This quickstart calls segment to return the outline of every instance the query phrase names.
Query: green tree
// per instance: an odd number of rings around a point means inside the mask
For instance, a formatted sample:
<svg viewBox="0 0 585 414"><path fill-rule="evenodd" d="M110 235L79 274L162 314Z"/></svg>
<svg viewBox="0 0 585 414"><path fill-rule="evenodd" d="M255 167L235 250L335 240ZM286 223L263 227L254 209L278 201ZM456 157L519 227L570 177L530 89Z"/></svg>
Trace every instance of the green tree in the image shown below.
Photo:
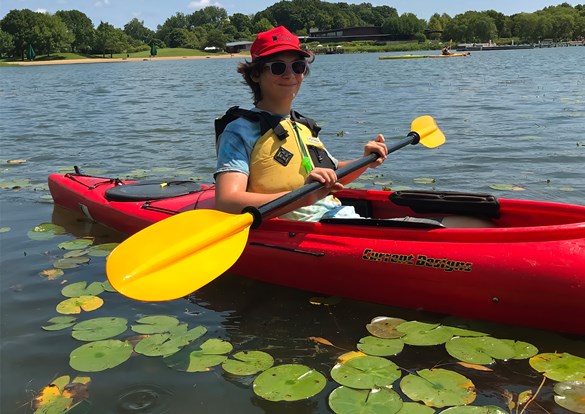
<svg viewBox="0 0 585 414"><path fill-rule="evenodd" d="M210 24L215 27L219 27L228 20L228 16L226 10L220 7L214 6L207 6L195 12L187 17L189 26L196 26L194 27Z"/></svg>
<svg viewBox="0 0 585 414"><path fill-rule="evenodd" d="M166 19L163 25L158 25L156 33L156 37L161 40L168 45L170 38L170 33L175 29L190 29L189 19L182 13L176 13L175 15L170 17Z"/></svg>
<svg viewBox="0 0 585 414"><path fill-rule="evenodd" d="M0 22L0 29L11 35L13 39L14 49L11 56L17 56L23 60L24 60L24 53L29 44L35 36L34 31L35 26L40 14L27 9L21 10L11 10Z"/></svg>
<svg viewBox="0 0 585 414"><path fill-rule="evenodd" d="M114 53L121 53L127 50L129 42L128 41L128 36L120 29L115 28L110 24L106 22L100 22L100 25L97 27L95 39L94 50L100 53L104 56L109 53L112 58Z"/></svg>
<svg viewBox="0 0 585 414"><path fill-rule="evenodd" d="M88 52L93 42L95 30L93 24L93 23L89 17L83 13L76 10L64 11L60 10L55 13L64 23L68 29L74 36L70 46L72 52Z"/></svg>
<svg viewBox="0 0 585 414"><path fill-rule="evenodd" d="M0 29L0 57L3 57L6 53L6 55L11 53L12 52L14 48L14 44L12 36L8 33Z"/></svg>
<svg viewBox="0 0 585 414"><path fill-rule="evenodd" d="M271 22L267 19L263 18L253 24L253 31L254 33L258 33L272 29L274 27Z"/></svg>
<svg viewBox="0 0 585 414"><path fill-rule="evenodd" d="M154 31L144 26L144 21L141 21L134 17L132 20L125 25L123 30L129 37L145 44L149 44L151 42L155 35Z"/></svg>
<svg viewBox="0 0 585 414"><path fill-rule="evenodd" d="M207 32L207 39L206 43L204 47L216 47L222 50L225 49L226 42L226 38L224 34L221 30L217 29L212 29Z"/></svg>
<svg viewBox="0 0 585 414"><path fill-rule="evenodd" d="M238 33L240 38L244 39L250 37L252 30L252 22L249 16L241 13L236 13L229 18L230 22L236 29Z"/></svg>
<svg viewBox="0 0 585 414"><path fill-rule="evenodd" d="M49 55L53 52L57 51L68 50L71 44L74 40L74 34L70 32L64 22L57 16L43 13L39 13L36 23L33 29L34 37L32 43L37 46L38 51Z"/></svg>

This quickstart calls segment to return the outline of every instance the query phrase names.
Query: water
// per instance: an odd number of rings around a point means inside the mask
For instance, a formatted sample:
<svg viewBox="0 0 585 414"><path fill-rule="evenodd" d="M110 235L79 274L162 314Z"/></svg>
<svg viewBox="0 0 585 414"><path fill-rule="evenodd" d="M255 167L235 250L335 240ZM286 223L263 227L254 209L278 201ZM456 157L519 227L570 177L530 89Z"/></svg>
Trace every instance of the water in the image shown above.
<svg viewBox="0 0 585 414"><path fill-rule="evenodd" d="M177 175L210 181L214 169L213 120L232 105L249 106L250 94L235 71L236 59L177 60L101 64L0 68L0 181L7 187L16 180L30 180L22 189L1 189L0 226L12 228L1 236L1 413L30 413L31 396L57 376L77 374L69 365L69 353L80 344L66 331L47 332L40 329L56 312L64 281L104 281L104 259L94 257L89 265L67 270L62 278L50 282L37 274L63 254L57 243L90 234L98 242L121 241L122 235L55 208L47 198L46 175L77 164L88 173L110 176L154 176ZM343 160L360 157L364 142L382 132L388 139L405 136L415 116L432 114L447 137L447 144L434 150L411 146L398 152L361 182L366 185L493 192L502 197L527 198L585 204L585 76L582 71L585 47L538 50L479 52L470 57L449 59L379 60L376 54L319 56L297 99L295 109L321 122L323 139L332 153ZM191 299L155 304L134 303L115 294L102 295L107 304L96 312L79 315L80 320L101 316L121 316L133 321L144 315L171 314L192 326L205 325L209 336L229 340L237 350L262 349L272 354L278 363L305 363L327 375L342 350L315 344L307 337L322 337L345 349L354 349L371 318L382 315L443 322L443 316L348 301L330 307L310 305L312 294L253 282L227 274L194 294ZM238 380L225 375L221 369L193 375L169 369L159 358L136 357L117 368L90 374L89 398L96 413L327 413L327 395L336 385L330 380L325 390L307 401L292 403L269 403L253 395L249 378ZM540 379L524 362L501 363L493 375L464 371L479 387L477 404L505 405L503 390L518 392L539 387ZM585 339L499 325L490 327L493 336L528 340L545 352L568 352L585 357ZM441 348L409 348L393 360L408 369L429 368L450 358ZM69 234L47 241L31 241L25 233L37 224L51 221L65 226ZM537 402L551 412L564 413L552 400L552 381L547 382ZM495 192L491 184L511 184L525 191ZM416 184L413 178L434 177L433 185ZM27 160L17 165L4 162L16 159ZM536 404L526 412L541 412Z"/></svg>

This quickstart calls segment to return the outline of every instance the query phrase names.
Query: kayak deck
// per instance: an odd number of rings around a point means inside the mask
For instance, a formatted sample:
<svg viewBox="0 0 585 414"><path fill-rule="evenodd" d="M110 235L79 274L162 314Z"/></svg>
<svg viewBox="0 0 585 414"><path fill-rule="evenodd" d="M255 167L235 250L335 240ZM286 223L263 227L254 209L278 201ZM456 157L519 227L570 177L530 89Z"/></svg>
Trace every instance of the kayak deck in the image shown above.
<svg viewBox="0 0 585 414"><path fill-rule="evenodd" d="M421 192L394 193L385 191L347 189L336 194L344 204L352 204L359 213L374 219L345 219L317 222L299 222L275 218L263 222L258 229L252 229L244 253L230 270L235 274L263 281L315 292L390 305L444 313L469 318L524 325L558 331L585 334L585 206L535 201L504 199L495 200L484 194ZM188 194L156 200L113 201L106 199L106 192L113 188L132 189L131 183L112 179L71 174L61 175L49 176L49 186L56 204L71 210L80 211L94 220L127 234L132 234L153 223L183 211L214 208L214 187L203 184ZM447 228L434 224L423 226L401 221L406 216L422 219L476 213L494 226L489 228ZM186 233L197 232L198 228L189 228Z"/></svg>

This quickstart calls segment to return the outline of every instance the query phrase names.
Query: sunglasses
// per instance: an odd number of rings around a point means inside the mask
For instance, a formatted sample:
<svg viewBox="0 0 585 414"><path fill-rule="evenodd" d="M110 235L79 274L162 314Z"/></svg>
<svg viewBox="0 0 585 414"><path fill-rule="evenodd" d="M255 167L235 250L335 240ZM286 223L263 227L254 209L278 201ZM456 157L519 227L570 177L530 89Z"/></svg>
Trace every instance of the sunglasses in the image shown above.
<svg viewBox="0 0 585 414"><path fill-rule="evenodd" d="M304 60L296 60L298 61L289 62L277 61L266 63L265 66L270 68L272 74L277 76L282 75L288 70L286 69L291 69L294 74L299 75L305 74L307 71L307 62Z"/></svg>

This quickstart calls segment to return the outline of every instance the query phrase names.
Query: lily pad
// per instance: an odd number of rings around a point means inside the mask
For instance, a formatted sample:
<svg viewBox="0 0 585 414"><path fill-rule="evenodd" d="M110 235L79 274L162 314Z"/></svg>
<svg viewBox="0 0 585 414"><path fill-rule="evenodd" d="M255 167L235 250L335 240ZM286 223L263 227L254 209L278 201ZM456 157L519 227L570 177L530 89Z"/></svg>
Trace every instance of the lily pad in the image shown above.
<svg viewBox="0 0 585 414"><path fill-rule="evenodd" d="M510 346L515 350L515 354L511 359L526 359L530 358L538 353L538 348L531 344L526 342L521 341L517 341L506 339L501 340Z"/></svg>
<svg viewBox="0 0 585 414"><path fill-rule="evenodd" d="M76 250L71 250L66 252L63 256L63 258L67 258L80 257L87 255L89 251L89 249L85 249L81 250L82 249L78 249Z"/></svg>
<svg viewBox="0 0 585 414"><path fill-rule="evenodd" d="M432 414L436 411L432 408L422 404L413 402L404 402L401 409L397 414Z"/></svg>
<svg viewBox="0 0 585 414"><path fill-rule="evenodd" d="M319 393L325 387L327 380L321 373L309 367L299 364L286 364L271 368L261 373L255 380L253 384L253 390L255 394L269 401L295 401L307 399Z"/></svg>
<svg viewBox="0 0 585 414"><path fill-rule="evenodd" d="M6 233L11 231L11 228L9 227L0 227L0 233Z"/></svg>
<svg viewBox="0 0 585 414"><path fill-rule="evenodd" d="M585 414L585 382L581 381L571 381L569 382L563 382L555 384L554 388L555 394L554 398L556 403L562 407L570 411L581 414Z"/></svg>
<svg viewBox="0 0 585 414"><path fill-rule="evenodd" d="M228 359L226 354L232 351L233 347L229 342L214 338L207 341L201 345L200 349L196 350L192 348L185 348L179 352L165 357L164 360L167 366L180 371L193 372L200 372L209 371L214 366L221 364Z"/></svg>
<svg viewBox="0 0 585 414"><path fill-rule="evenodd" d="M140 324L136 325L132 325L131 329L135 332L141 334L148 334L163 333L168 332L172 329L179 325L179 321L177 318L165 315L157 315L151 316L144 317L136 321Z"/></svg>
<svg viewBox="0 0 585 414"><path fill-rule="evenodd" d="M169 333L163 333L161 334L153 334L146 337L137 343L134 350L138 353L147 356L165 356L172 355L180 351L189 342L173 336Z"/></svg>
<svg viewBox="0 0 585 414"><path fill-rule="evenodd" d="M227 359L222 365L222 367L225 371L234 375L239 375L243 376L248 375L253 375L259 372L264 371L273 366L274 360L270 354L260 351L242 351L231 356L235 359Z"/></svg>
<svg viewBox="0 0 585 414"><path fill-rule="evenodd" d="M494 190L499 191L524 191L525 189L521 187L515 185L509 184L490 184L489 187Z"/></svg>
<svg viewBox="0 0 585 414"><path fill-rule="evenodd" d="M385 388L377 388L369 390L360 390L342 386L333 390L329 397L329 405L333 412L337 414L393 414L397 413L401 410L403 403L400 397L395 391Z"/></svg>
<svg viewBox="0 0 585 414"><path fill-rule="evenodd" d="M118 366L130 358L132 351L132 346L127 342L112 339L108 340L93 342L82 345L70 353L70 366L74 369L81 372L96 372L101 371Z"/></svg>
<svg viewBox="0 0 585 414"><path fill-rule="evenodd" d="M103 300L96 296L83 296L67 299L59 303L56 308L57 312L63 314L79 314L82 310L87 312L92 311L99 308L103 305Z"/></svg>
<svg viewBox="0 0 585 414"><path fill-rule="evenodd" d="M58 245L59 248L65 250L74 250L83 249L93 244L93 240L91 239L83 238L79 238L74 240L63 242Z"/></svg>
<svg viewBox="0 0 585 414"><path fill-rule="evenodd" d="M0 189L15 190L20 190L18 189L29 187L31 184L30 180L26 179L14 179L16 180L12 180L0 181Z"/></svg>
<svg viewBox="0 0 585 414"><path fill-rule="evenodd" d="M359 350L369 355L378 356L390 356L395 355L403 351L404 343L401 339L390 339L378 338L374 336L366 336L368 337L361 338L357 346Z"/></svg>
<svg viewBox="0 0 585 414"><path fill-rule="evenodd" d="M503 360L512 359L516 354L513 344L511 344L499 339L490 337L474 337L470 338L456 337L449 340L446 344L446 350L453 357L465 362L476 364L488 365L494 362L495 358Z"/></svg>
<svg viewBox="0 0 585 414"><path fill-rule="evenodd" d="M585 359L568 353L564 353L560 354L556 353L544 353L533 356L529 361L529 363L536 371L543 373L544 376L558 382L579 381L585 381Z"/></svg>
<svg viewBox="0 0 585 414"><path fill-rule="evenodd" d="M397 328L397 330L406 334L405 336L401 338L405 344L419 346L429 346L443 344L453 337L454 333L450 327L437 324L432 324L415 321L411 321L400 324Z"/></svg>
<svg viewBox="0 0 585 414"><path fill-rule="evenodd" d="M65 329L74 325L77 318L70 316L58 316L50 319L47 322L51 323L51 325L42 326L42 329L49 331L54 331L61 330Z"/></svg>
<svg viewBox="0 0 585 414"><path fill-rule="evenodd" d="M387 317L377 317L372 319L370 323L366 325L366 330L375 337L388 339L399 338L405 335L405 333L396 330L397 326L405 322L405 320L399 318Z"/></svg>
<svg viewBox="0 0 585 414"><path fill-rule="evenodd" d="M36 226L27 233L27 235L30 239L38 241L42 241L49 240L55 237L55 236L65 234L66 230L61 226L50 223L43 223Z"/></svg>
<svg viewBox="0 0 585 414"><path fill-rule="evenodd" d="M64 271L61 269L56 269L52 268L54 269L46 269L40 272L39 273L40 276L45 277L49 280L54 280L64 275Z"/></svg>
<svg viewBox="0 0 585 414"><path fill-rule="evenodd" d="M107 280L103 282L102 283L102 284L104 291L112 293L118 292L111 286L111 283Z"/></svg>
<svg viewBox="0 0 585 414"><path fill-rule="evenodd" d="M509 414L506 410L496 406L455 406L457 407L452 407L445 410L441 412L441 414L445 413L446 414Z"/></svg>
<svg viewBox="0 0 585 414"><path fill-rule="evenodd" d="M472 403L476 397L475 387L471 380L462 375L450 370L440 369L427 369L416 372L417 374L410 374L403 378L400 383L400 387L404 394L414 401L422 401L425 405L438 408L460 405L466 405Z"/></svg>
<svg viewBox="0 0 585 414"><path fill-rule="evenodd" d="M96 296L100 294L104 291L103 284L100 282L93 282L88 286L86 281L79 282L73 283L64 287L61 292L63 296L71 298L85 296Z"/></svg>
<svg viewBox="0 0 585 414"><path fill-rule="evenodd" d="M58 269L71 269L79 267L80 265L88 263L91 260L87 257L82 257L72 257L59 259L54 262L53 266Z"/></svg>
<svg viewBox="0 0 585 414"><path fill-rule="evenodd" d="M109 255L113 250L113 249L119 245L119 243L105 243L107 244L102 244L94 246L93 246L88 250L88 254L93 257L105 257Z"/></svg>
<svg viewBox="0 0 585 414"><path fill-rule="evenodd" d="M108 339L118 335L126 331L127 329L127 319L116 317L102 317L81 322L74 326L72 334L73 338L82 341L96 341Z"/></svg>
<svg viewBox="0 0 585 414"><path fill-rule="evenodd" d="M331 377L339 384L358 389L371 389L377 387L382 387L389 386L402 375L398 366L387 359L375 356L364 356L350 359L346 362L336 364L331 371Z"/></svg>
<svg viewBox="0 0 585 414"><path fill-rule="evenodd" d="M433 178L425 177L421 177L417 178L415 178L412 180L416 183L421 184L432 184L436 182L437 181Z"/></svg>

